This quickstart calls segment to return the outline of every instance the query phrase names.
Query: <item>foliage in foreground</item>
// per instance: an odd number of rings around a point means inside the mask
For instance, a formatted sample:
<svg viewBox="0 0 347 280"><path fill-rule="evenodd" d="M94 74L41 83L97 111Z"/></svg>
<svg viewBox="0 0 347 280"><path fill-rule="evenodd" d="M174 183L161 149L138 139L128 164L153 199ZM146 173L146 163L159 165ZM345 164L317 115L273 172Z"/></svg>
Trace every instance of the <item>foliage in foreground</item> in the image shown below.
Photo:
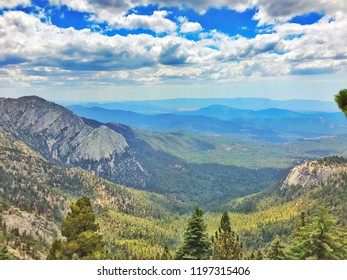
<svg viewBox="0 0 347 280"><path fill-rule="evenodd" d="M0 242L0 260L8 260L10 259L10 255L5 244L1 244Z"/></svg>
<svg viewBox="0 0 347 280"><path fill-rule="evenodd" d="M339 108L346 116L347 118L347 89L341 89L337 95L335 95L335 101L337 104Z"/></svg>
<svg viewBox="0 0 347 280"><path fill-rule="evenodd" d="M210 240L206 231L206 225L203 220L203 210L198 207L196 207L188 223L187 229L184 235L184 241L182 245L178 250L176 255L176 259L181 260L206 260L210 259L212 253Z"/></svg>
<svg viewBox="0 0 347 280"><path fill-rule="evenodd" d="M220 260L235 260L242 259L242 251L243 245L239 238L231 228L230 220L229 216L227 212L225 212L222 217L218 231L215 232L215 236L212 237L213 251L213 259Z"/></svg>
<svg viewBox="0 0 347 280"><path fill-rule="evenodd" d="M67 240L55 240L53 244L47 259L54 260L67 260L76 259L91 260L102 259L103 257L104 244L102 240L102 236L97 233L98 226L95 222L95 218L90 201L87 197L83 197L71 205L71 209L66 218L63 219L62 224L62 234Z"/></svg>
<svg viewBox="0 0 347 280"><path fill-rule="evenodd" d="M207 260L211 259L226 260L250 259L261 260L265 259L274 260L299 259L330 260L347 259L347 235L336 223L334 216L330 214L326 208L322 208L312 219L308 219L303 211L298 218L298 223L290 238L285 240L277 235L269 245L254 251L246 257L247 251L239 237L232 229L229 215L226 211L221 218L219 227L214 236L210 239L207 232L207 227L203 218L203 210L196 206L188 222L183 242L176 252L175 259L184 260ZM66 240L56 240L53 244L47 259L101 259L106 257L103 253L104 243L101 235L97 234L98 227L95 221L95 216L88 198L84 197L71 205L71 210L62 223L62 233ZM133 253L141 259L173 259L168 245L153 258L149 255L143 254L139 251ZM7 258L8 252L0 246L0 254L3 258Z"/></svg>
<svg viewBox="0 0 347 280"><path fill-rule="evenodd" d="M271 244L269 249L267 253L267 259L272 260L286 260L287 258L285 252L285 247L281 240L279 236L276 236L274 240Z"/></svg>
<svg viewBox="0 0 347 280"><path fill-rule="evenodd" d="M291 245L290 257L293 259L297 259L304 260L302 259L323 260L335 260L344 259L347 257L346 240L346 233L336 226L336 219L330 214L326 208L322 208L317 216L315 216L310 224L302 226L295 235L296 235Z"/></svg>

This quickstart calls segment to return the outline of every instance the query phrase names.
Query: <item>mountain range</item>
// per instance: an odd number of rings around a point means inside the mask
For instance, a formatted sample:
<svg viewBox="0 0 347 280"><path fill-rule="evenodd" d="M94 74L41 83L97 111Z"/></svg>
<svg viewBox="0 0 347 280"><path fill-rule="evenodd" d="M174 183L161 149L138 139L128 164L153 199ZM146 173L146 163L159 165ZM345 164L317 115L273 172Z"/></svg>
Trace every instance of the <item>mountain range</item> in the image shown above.
<svg viewBox="0 0 347 280"><path fill-rule="evenodd" d="M117 123L104 123L79 117L63 107L36 97L24 97L17 99L0 99L0 125L1 129L27 144L49 161L66 166L80 167L97 176L113 182L138 189L153 191L170 195L184 201L199 201L204 204L209 203L226 195L244 195L263 188L267 185L261 182L254 185L258 176L262 176L271 182L275 182L279 176L283 176L283 170L277 170L270 172L265 168L255 171L248 168L219 164L212 162L204 164L189 163L164 149L156 149L154 143L167 135L154 135ZM193 138L187 149L193 148L197 151L212 150L215 146L207 141ZM171 138L165 139L166 145L177 145L177 141L181 141L183 135L173 133ZM217 188L214 193L209 190ZM241 180L241 176L248 179ZM234 180L237 184L230 184Z"/></svg>
<svg viewBox="0 0 347 280"><path fill-rule="evenodd" d="M142 114L134 112L118 110L111 110L99 107L88 107L77 105L68 107L78 115L103 122L117 122L143 129L154 131L161 131L165 132L169 131L180 130L203 135L225 135L237 138L255 140L269 142L287 142L304 138L343 134L347 133L347 126L344 115L340 113L317 112L305 113L296 112L283 109L273 108L259 111L238 109L229 107L222 105L214 105L196 110L172 113L168 114Z"/></svg>
<svg viewBox="0 0 347 280"><path fill-rule="evenodd" d="M138 254L154 257L167 244L172 251L176 249L182 238L188 214L197 203L207 210L206 219L210 234L216 229L222 211L229 211L234 228L243 239L248 250L262 248L272 241L276 234L287 238L295 225L295 221L303 210L312 213L321 205L328 205L337 217L340 226L346 226L345 176L346 172L346 161L339 157L318 158L335 155L347 156L346 135L326 136L276 144L221 136L204 136L181 131L161 132L148 131L113 122L106 123L78 116L63 106L33 96L16 99L0 98L0 222L0 241L5 235L11 254L17 258L44 258L53 239L60 236L59 225L65 215L72 200L85 195L91 198L100 223L100 230L104 233L109 255L125 259L138 258ZM286 114L290 118L303 120L302 113L279 110L267 110L259 114ZM212 111L218 112L212 105Z"/></svg>
<svg viewBox="0 0 347 280"><path fill-rule="evenodd" d="M95 102L83 103L83 107L99 107L112 110L122 110L148 114L172 113L181 112L185 112L211 106L212 105L222 105L238 109L253 110L262 110L274 108L303 112L311 111L324 112L339 112L336 106L333 102L313 100L275 100L263 98L201 98L197 99L191 98L183 98L179 99L155 100L128 101L108 102L99 103ZM63 103L64 106L77 104L69 104Z"/></svg>

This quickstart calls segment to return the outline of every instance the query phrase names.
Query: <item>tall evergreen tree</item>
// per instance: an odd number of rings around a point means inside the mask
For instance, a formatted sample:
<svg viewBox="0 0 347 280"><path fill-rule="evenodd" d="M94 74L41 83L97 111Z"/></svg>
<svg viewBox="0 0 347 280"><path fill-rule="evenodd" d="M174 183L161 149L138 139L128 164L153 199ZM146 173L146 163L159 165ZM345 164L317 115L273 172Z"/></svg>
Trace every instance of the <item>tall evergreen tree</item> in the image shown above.
<svg viewBox="0 0 347 280"><path fill-rule="evenodd" d="M333 216L329 214L327 208L322 208L320 211L318 216L314 217L312 223L308 224L302 228L298 235L294 239L291 248L290 256L294 259L304 259L327 260L332 260L343 259L347 257L346 245L346 234L336 226L336 222Z"/></svg>
<svg viewBox="0 0 347 280"><path fill-rule="evenodd" d="M176 259L183 260L206 260L210 259L211 255L211 244L209 240L208 235L206 231L206 225L203 220L203 210L198 207L196 207L188 223L188 226L184 235L184 241L182 245L178 250L176 254Z"/></svg>
<svg viewBox="0 0 347 280"><path fill-rule="evenodd" d="M241 241L240 243L239 236L235 235L231 228L230 220L229 216L227 212L225 212L222 217L218 231L216 231L215 236L212 240L213 246L213 259L224 260L237 260L242 258L242 248L243 246Z"/></svg>
<svg viewBox="0 0 347 280"><path fill-rule="evenodd" d="M63 219L62 224L62 235L65 236L66 240L55 240L53 244L47 259L101 259L103 256L103 251L104 245L102 241L102 236L97 233L98 227L95 221L95 218L90 201L87 197L82 197L82 198L71 204L71 208L66 218Z"/></svg>
<svg viewBox="0 0 347 280"><path fill-rule="evenodd" d="M280 239L279 236L276 236L273 242L271 243L270 248L267 254L267 258L271 260L285 260L286 258L286 256L284 252L285 246L282 244Z"/></svg>

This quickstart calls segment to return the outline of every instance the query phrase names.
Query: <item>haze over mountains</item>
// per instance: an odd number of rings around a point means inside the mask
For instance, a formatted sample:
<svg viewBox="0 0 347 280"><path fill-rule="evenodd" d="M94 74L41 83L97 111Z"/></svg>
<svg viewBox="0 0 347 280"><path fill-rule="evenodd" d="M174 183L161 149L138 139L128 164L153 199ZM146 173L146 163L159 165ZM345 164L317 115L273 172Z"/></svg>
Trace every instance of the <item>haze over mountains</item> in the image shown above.
<svg viewBox="0 0 347 280"><path fill-rule="evenodd" d="M171 110L177 110L170 113L160 114L148 114L141 113L121 110L117 109L105 109L105 107L125 107L139 110L140 103L114 103L112 104L99 104L100 107L92 107L77 105L70 106L68 107L78 115L104 122L117 122L144 129L154 131L164 131L181 130L204 135L225 135L232 136L237 138L258 140L268 142L283 142L297 140L301 138L306 138L319 137L327 135L335 135L347 133L347 126L344 115L340 112L305 112L293 111L285 109L273 108L260 110L240 109L230 107L223 105L213 105L195 110L181 109L172 106ZM327 110L331 109L330 103L317 101L276 101L264 99L219 99L213 100L207 99L205 103L212 102L221 103L224 101L229 104L233 104L239 106L246 106L256 108L277 105L281 107L304 106L311 102L310 111L318 108ZM167 101L153 101L154 105L150 102L144 101L144 108L150 109L148 106L157 106L157 110L165 110ZM183 105L181 100L176 100L176 106ZM193 101L188 99L186 105L193 104ZM194 100L196 106L200 103Z"/></svg>
<svg viewBox="0 0 347 280"><path fill-rule="evenodd" d="M110 102L98 103L94 102L79 104L68 104L71 105L82 105L86 107L100 107L105 109L130 111L149 114L172 113L195 110L213 105L222 105L238 109L253 110L262 110L274 108L289 110L300 112L316 111L319 112L339 112L336 106L333 102L313 100L275 100L263 98L201 98L197 99L193 98L183 98L179 99L155 100L129 101Z"/></svg>

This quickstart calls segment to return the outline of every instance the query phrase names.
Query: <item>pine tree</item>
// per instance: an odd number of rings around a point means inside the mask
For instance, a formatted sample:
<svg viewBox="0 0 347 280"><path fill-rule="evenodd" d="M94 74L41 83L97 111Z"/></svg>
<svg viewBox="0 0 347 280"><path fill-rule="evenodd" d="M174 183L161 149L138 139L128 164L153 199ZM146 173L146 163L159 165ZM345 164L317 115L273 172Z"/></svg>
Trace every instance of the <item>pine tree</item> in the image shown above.
<svg viewBox="0 0 347 280"><path fill-rule="evenodd" d="M259 249L256 254L256 255L255 259L258 260L263 260L264 258L262 251Z"/></svg>
<svg viewBox="0 0 347 280"><path fill-rule="evenodd" d="M286 258L286 256L284 252L285 246L282 244L280 239L279 236L276 236L274 240L270 246L270 248L267 254L267 258L271 260L285 260Z"/></svg>
<svg viewBox="0 0 347 280"><path fill-rule="evenodd" d="M97 233L98 227L95 221L95 218L90 201L87 197L82 197L82 198L71 204L71 208L66 218L63 219L62 224L62 235L66 237L66 240L55 240L53 244L47 259L101 259L103 256L103 249L104 245L102 241L102 236Z"/></svg>
<svg viewBox="0 0 347 280"><path fill-rule="evenodd" d="M305 212L301 212L300 219L300 227L305 227L306 225L306 216Z"/></svg>
<svg viewBox="0 0 347 280"><path fill-rule="evenodd" d="M163 254L161 255L160 259L163 260L171 260L172 258L171 254L167 245L165 245Z"/></svg>
<svg viewBox="0 0 347 280"><path fill-rule="evenodd" d="M237 260L242 258L242 248L243 246L239 239L239 236L235 236L235 233L232 231L229 216L227 212L225 212L222 217L220 225L218 229L215 234L215 236L212 240L213 248L213 259L220 260Z"/></svg>
<svg viewBox="0 0 347 280"><path fill-rule="evenodd" d="M335 95L335 101L338 106L340 109L345 115L347 118L347 89L341 89L337 95Z"/></svg>
<svg viewBox="0 0 347 280"><path fill-rule="evenodd" d="M203 210L198 207L196 207L188 223L187 229L184 235L184 241L182 245L178 250L176 254L176 259L183 260L206 260L210 259L211 255L211 244L209 240L208 235L206 231L206 226L203 220Z"/></svg>
<svg viewBox="0 0 347 280"><path fill-rule="evenodd" d="M305 225L292 242L290 256L294 259L304 259L327 260L335 260L347 258L346 244L344 244L346 239L346 234L336 226L336 222L333 216L329 214L327 208L322 208L320 211L318 216L314 217L312 223Z"/></svg>
<svg viewBox="0 0 347 280"><path fill-rule="evenodd" d="M0 260L9 260L10 258L10 257L9 253L5 244L1 244L0 242Z"/></svg>

